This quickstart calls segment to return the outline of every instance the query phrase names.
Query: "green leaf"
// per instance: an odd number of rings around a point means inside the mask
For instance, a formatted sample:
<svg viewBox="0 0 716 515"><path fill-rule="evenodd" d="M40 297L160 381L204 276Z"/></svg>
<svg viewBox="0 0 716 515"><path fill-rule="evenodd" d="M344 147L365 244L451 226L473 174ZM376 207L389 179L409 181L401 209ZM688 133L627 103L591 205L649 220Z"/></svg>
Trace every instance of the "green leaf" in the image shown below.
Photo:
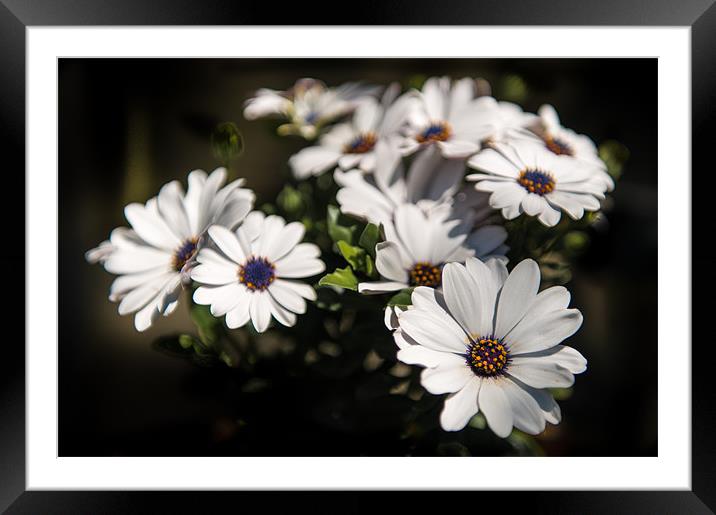
<svg viewBox="0 0 716 515"><path fill-rule="evenodd" d="M358 244L362 248L369 254L371 258L375 259L376 255L376 245L380 239L380 230L377 225L370 223L365 227L360 236Z"/></svg>
<svg viewBox="0 0 716 515"><path fill-rule="evenodd" d="M319 280L319 286L334 286L355 291L357 291L358 281L350 267L346 267L342 269L337 269L333 272L326 275Z"/></svg>
<svg viewBox="0 0 716 515"><path fill-rule="evenodd" d="M393 296L388 302L388 306L395 306L399 307L404 308L412 304L411 296L413 288L407 288L402 290L398 293Z"/></svg>
<svg viewBox="0 0 716 515"><path fill-rule="evenodd" d="M226 165L241 154L243 150L243 138L236 125L231 122L225 122L219 124L214 130L211 136L211 144L214 157L218 159L222 164Z"/></svg>
<svg viewBox="0 0 716 515"><path fill-rule="evenodd" d="M327 227L329 235L334 242L345 241L350 244L352 244L357 226L354 224L351 225L345 218L341 216L340 210L335 206L329 205L327 213Z"/></svg>
<svg viewBox="0 0 716 515"><path fill-rule="evenodd" d="M336 243L341 254L354 270L359 271L364 271L366 254L364 250L359 247L353 246L342 240Z"/></svg>
<svg viewBox="0 0 716 515"><path fill-rule="evenodd" d="M378 273L373 258L369 255L365 255L365 272L368 277L372 279L378 278Z"/></svg>

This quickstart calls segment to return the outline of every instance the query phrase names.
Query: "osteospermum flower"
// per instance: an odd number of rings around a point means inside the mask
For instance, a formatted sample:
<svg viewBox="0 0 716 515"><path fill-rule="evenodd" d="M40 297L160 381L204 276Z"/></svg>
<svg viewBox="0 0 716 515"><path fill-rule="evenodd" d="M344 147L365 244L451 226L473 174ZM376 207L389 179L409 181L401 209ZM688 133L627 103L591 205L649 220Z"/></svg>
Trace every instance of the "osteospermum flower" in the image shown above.
<svg viewBox="0 0 716 515"><path fill-rule="evenodd" d="M409 126L400 142L400 148L407 155L427 146L436 145L445 158L465 158L479 151L481 147L481 141L490 135L489 120L481 118L475 111L474 99L475 95L475 81L469 78L465 78L452 83L449 77L434 77L427 80L420 92L408 92L419 100L408 115Z"/></svg>
<svg viewBox="0 0 716 515"><path fill-rule="evenodd" d="M161 188L159 195L143 204L133 203L125 207L125 215L132 229L121 227L113 230L110 239L85 254L89 262L101 262L109 273L120 275L111 285L109 300L119 303L118 310L121 315L135 313L134 321L137 331L145 331L160 314L167 316L175 310L182 285L186 281L195 253L207 227L216 224L232 228L242 221L253 206L254 195L250 190L239 188L245 180L239 179L222 188L226 178L226 170L218 167L208 178L204 171L196 170L189 174L186 195L178 181L172 181Z"/></svg>
<svg viewBox="0 0 716 515"><path fill-rule="evenodd" d="M263 88L256 92L256 96L246 101L244 111L244 117L249 120L276 115L286 118L290 122L279 127L279 134L296 134L308 139L313 139L318 135L322 127L351 112L366 98L376 94L380 88L354 83L347 83L336 88L328 88L323 82L309 78L304 78L297 81L293 87L285 91L280 91Z"/></svg>
<svg viewBox="0 0 716 515"><path fill-rule="evenodd" d="M498 101L494 98L489 96L481 96L473 102L474 107L473 116L482 123L486 125L486 135L484 139L484 143L502 142L510 134L516 132L527 132L526 127L534 125L538 117L534 114L523 111L519 105L505 101Z"/></svg>
<svg viewBox="0 0 716 515"><path fill-rule="evenodd" d="M615 185L613 180L607 172L606 165L599 156L597 148L593 141L586 135L579 134L572 130L561 125L559 117L553 106L549 105L542 105L538 111L539 117L528 124L530 129L539 139L542 144L553 154L577 161L581 166L593 169L593 179L603 185L608 191L612 191Z"/></svg>
<svg viewBox="0 0 716 515"><path fill-rule="evenodd" d="M407 113L415 99L411 97L402 97L399 101L393 102L399 90L399 86L394 84L386 90L380 103L371 97L366 98L356 109L350 122L337 124L321 137L319 145L305 148L290 158L289 163L296 177L302 179L312 175L318 175L337 165L344 170L355 168L365 172L372 172L376 166L376 149L379 144L386 142L395 136L405 123Z"/></svg>
<svg viewBox="0 0 716 515"><path fill-rule="evenodd" d="M413 204L404 204L396 208L393 222L384 222L382 226L385 234L385 241L376 244L376 267L382 278L378 281L359 283L358 290L362 293L383 293L418 286L428 286L436 288L442 286L442 269L445 264L454 261L464 261L467 257L474 256L484 259L498 256L506 261L504 254L507 249L504 243L508 235L503 227L490 225L473 230L474 222L469 214L462 218L457 219L447 218L442 212L426 213Z"/></svg>
<svg viewBox="0 0 716 515"><path fill-rule="evenodd" d="M465 169L464 161L443 159L436 148L428 148L414 159L406 173L400 154L394 146L381 141L376 147L375 152L377 163L373 174L367 175L358 170L345 171L335 170L334 178L340 188L335 196L342 212L376 224L391 220L397 207L404 204L416 204L424 211L428 212L439 206L460 204L464 207L482 211L485 207L490 210L486 194L473 194L470 187L466 192L462 192ZM469 201L460 198L470 195Z"/></svg>
<svg viewBox="0 0 716 515"><path fill-rule="evenodd" d="M398 359L407 364L424 366L420 383L432 394L448 394L440 418L441 427L449 432L463 429L475 414L482 411L490 428L500 437L509 436L513 426L529 434L537 434L543 431L547 422L558 424L561 418L560 409L547 388L570 387L574 381L574 375L586 370L586 361L579 351L559 344L578 330L582 322L582 314L576 309L568 309L570 294L564 287L555 286L538 293L540 278L539 267L534 261L527 259L518 264L509 275L504 264L493 259L485 263L471 257L465 264L451 263L444 267L442 291L420 286L412 292L412 309L385 314L387 326L397 328L394 337L399 347Z"/></svg>
<svg viewBox="0 0 716 515"><path fill-rule="evenodd" d="M504 218L513 219L524 213L530 216L536 216L544 225L553 226L559 222L562 210L575 220L582 218L585 210L592 211L598 210L606 188L603 183L593 180L593 168L572 160L566 160L529 141L518 141L511 144L496 143L468 160L468 166L480 172L466 176L467 181L476 181L475 189L490 192L490 205L496 209L501 209Z"/></svg>
<svg viewBox="0 0 716 515"><path fill-rule="evenodd" d="M219 226L209 228L209 236L220 252L209 248L202 249L197 256L198 265L192 270L191 278L201 285L194 292L194 301L203 305L210 305L211 313L218 317L226 315L226 323L229 328L239 328L250 320L257 331L262 332L267 329L272 317L285 326L294 326L297 314L303 314L306 309L305 299L316 300L316 293L310 285L294 280L313 276L325 270L325 264L319 259L320 249L312 243L301 243L305 230L303 224L296 222L286 224L284 219L276 215L266 216L256 211L249 214L243 224L234 232Z"/></svg>

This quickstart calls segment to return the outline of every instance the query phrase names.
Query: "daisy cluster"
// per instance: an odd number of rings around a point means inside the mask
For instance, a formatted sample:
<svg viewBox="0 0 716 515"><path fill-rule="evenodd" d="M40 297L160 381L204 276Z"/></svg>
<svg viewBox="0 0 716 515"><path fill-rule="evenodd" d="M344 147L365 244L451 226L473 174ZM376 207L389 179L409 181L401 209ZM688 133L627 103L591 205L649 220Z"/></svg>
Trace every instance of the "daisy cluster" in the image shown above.
<svg viewBox="0 0 716 515"><path fill-rule="evenodd" d="M302 79L286 91L263 89L245 103L244 118L281 117L278 134L302 137L311 144L287 159L295 182L330 181L332 194L323 226L335 252L347 263L323 276L317 284L339 295L363 295L385 314L385 325L392 334L400 363L422 367L420 383L429 394L447 394L440 419L444 431L462 430L479 412L496 435L506 438L514 428L533 435L544 431L546 423L557 424L562 416L550 389L571 387L575 375L586 370L586 360L577 350L561 344L582 325L581 311L569 307L570 293L562 286L544 287L539 260L571 224L598 210L614 182L591 139L562 126L554 107L546 105L531 114L515 104L479 94L476 80L433 76L420 88L403 92L397 83L383 88L352 82L333 89L314 79ZM258 333L268 329L272 320L291 328L318 293L307 280L326 270L317 241L307 241L304 223L253 210L254 194L239 179L225 186L226 170L218 169L209 175L199 171L190 172L186 194L177 181L165 185L156 198L124 209L129 226L115 229L108 240L86 254L116 276L109 299L119 303L119 314L134 313L136 329L145 331L158 316L174 312L182 289L190 289L192 303L208 306L213 317L224 317L229 330L250 324ZM528 229L552 239L538 252L526 252L521 246Z"/></svg>

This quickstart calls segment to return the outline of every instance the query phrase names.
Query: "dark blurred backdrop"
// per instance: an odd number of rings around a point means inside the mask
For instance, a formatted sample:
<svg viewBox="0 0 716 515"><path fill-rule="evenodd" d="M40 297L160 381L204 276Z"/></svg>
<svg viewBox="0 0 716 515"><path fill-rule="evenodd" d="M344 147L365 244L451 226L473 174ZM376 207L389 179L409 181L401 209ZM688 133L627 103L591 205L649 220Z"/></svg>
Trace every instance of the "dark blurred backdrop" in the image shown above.
<svg viewBox="0 0 716 515"><path fill-rule="evenodd" d="M352 432L324 420L343 416L324 400L306 398L312 391L286 379L269 388L250 388L227 367L203 368L155 351L151 343L162 334L193 330L185 305L144 333L135 332L131 317L120 317L107 296L112 277L99 266L87 265L82 254L106 238L112 228L124 224L123 205L152 197L166 181L185 178L191 169L213 170L218 164L211 154L209 139L213 127L220 121L235 121L245 137L245 151L234 169L258 195L257 206L273 200L288 175L286 159L305 144L298 139L274 137L275 121L245 121L241 115L243 102L259 87L285 89L299 77L317 77L332 85L355 80L384 84L394 80L406 84L430 75L473 76L489 80L498 99L518 100L526 110L535 111L543 102L555 105L564 124L601 142L611 138L624 144L632 154L614 194L614 206L602 231L593 231L590 249L579 259L570 287L574 305L584 312L584 326L569 342L590 360L587 372L578 376L572 397L561 402L564 421L539 438L548 455L605 456L657 455L657 61L653 59L344 59L60 59L59 72L59 453L64 456L227 455L387 455L407 452L375 430ZM263 374L282 378L281 360L269 360ZM327 378L315 388L342 388L341 380ZM250 413L265 412L264 422L252 430Z"/></svg>

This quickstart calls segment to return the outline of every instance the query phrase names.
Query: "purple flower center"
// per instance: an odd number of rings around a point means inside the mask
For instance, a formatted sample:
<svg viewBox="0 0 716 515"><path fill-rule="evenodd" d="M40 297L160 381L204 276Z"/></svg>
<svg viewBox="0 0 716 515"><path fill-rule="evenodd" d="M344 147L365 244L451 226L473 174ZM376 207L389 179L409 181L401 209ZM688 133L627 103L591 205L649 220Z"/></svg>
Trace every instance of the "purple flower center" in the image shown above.
<svg viewBox="0 0 716 515"><path fill-rule="evenodd" d="M240 267L238 273L239 281L245 285L251 291L265 291L275 279L275 265L266 258L262 257L256 257L252 256Z"/></svg>

